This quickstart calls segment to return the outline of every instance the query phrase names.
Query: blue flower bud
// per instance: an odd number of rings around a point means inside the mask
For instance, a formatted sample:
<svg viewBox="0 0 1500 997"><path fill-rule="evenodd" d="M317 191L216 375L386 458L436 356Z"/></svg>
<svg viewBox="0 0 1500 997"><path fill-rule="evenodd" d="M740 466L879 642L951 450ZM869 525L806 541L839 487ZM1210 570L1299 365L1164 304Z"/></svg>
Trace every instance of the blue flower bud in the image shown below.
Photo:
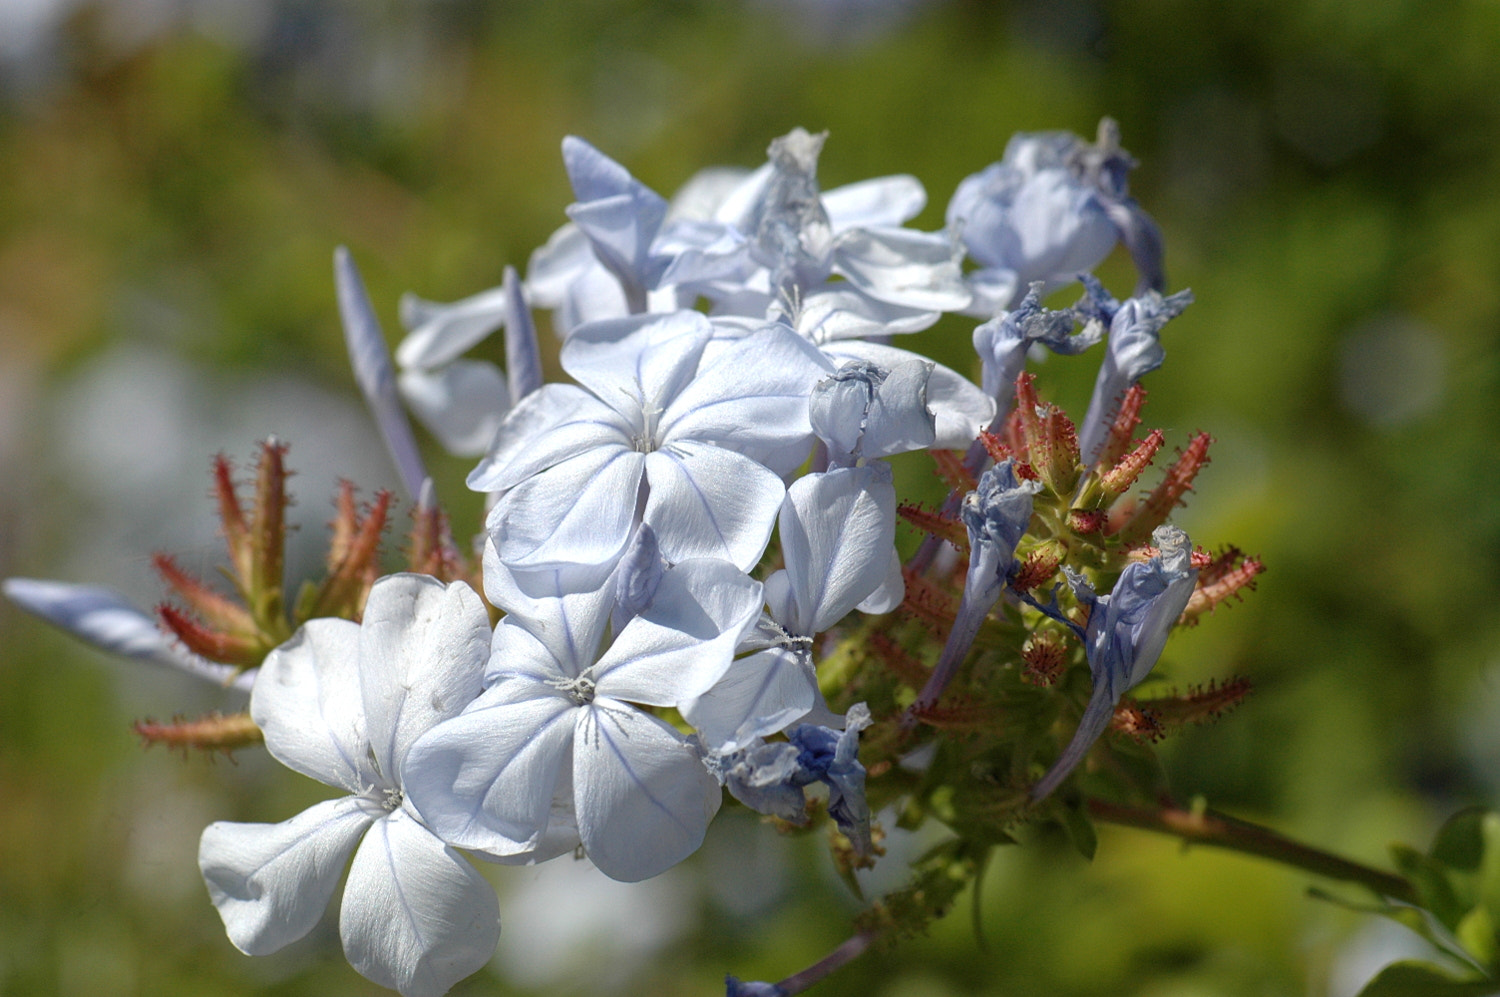
<svg viewBox="0 0 1500 997"><path fill-rule="evenodd" d="M1121 695L1145 679L1159 658L1169 634L1191 598L1199 572L1191 567L1191 543L1184 531L1172 526L1159 526L1152 536L1160 552L1148 561L1128 564L1109 595L1101 597L1079 576L1070 572L1068 576L1080 601L1091 609L1085 634L1087 658L1093 678L1093 692L1073 738L1046 776L1031 790L1033 803L1049 795L1085 756L1110 723Z"/></svg>
<svg viewBox="0 0 1500 997"><path fill-rule="evenodd" d="M1083 277L1089 295L1076 309L1110 327L1107 351L1096 381L1087 415L1079 430L1080 455L1085 467L1093 463L1106 440L1125 393L1143 376L1161 366L1166 354L1160 343L1160 333L1166 323L1181 313L1194 299L1190 290L1164 297L1153 290L1119 303L1093 277Z"/></svg>

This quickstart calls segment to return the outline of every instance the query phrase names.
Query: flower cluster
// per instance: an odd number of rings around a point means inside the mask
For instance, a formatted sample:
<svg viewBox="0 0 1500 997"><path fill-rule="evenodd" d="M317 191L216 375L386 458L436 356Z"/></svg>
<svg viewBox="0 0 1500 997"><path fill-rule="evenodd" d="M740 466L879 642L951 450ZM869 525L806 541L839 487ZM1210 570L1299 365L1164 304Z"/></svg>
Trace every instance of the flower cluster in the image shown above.
<svg viewBox="0 0 1500 997"><path fill-rule="evenodd" d="M100 646L250 688L249 719L222 718L287 766L347 793L278 824L213 823L202 835L198 864L232 943L249 955L275 951L312 930L353 854L339 913L344 952L360 974L407 995L440 994L487 962L499 933L496 896L462 853L508 865L578 855L623 882L657 876L698 849L725 794L791 829L826 821L844 872L876 862L881 834L871 814L900 803L903 821L943 820L958 842L913 868L913 884L869 909L848 958L875 939L921 929L1016 821L1077 822L1097 742L1129 716L1198 720L1233 703L1169 697L1157 708L1123 699L1154 667L1171 632L1252 582L1260 563L1199 553L1166 519L1206 460L1207 437L1194 440L1157 489L1138 501L1126 494L1165 441L1159 431L1137 441L1142 376L1162 363L1161 331L1192 299L1163 294L1160 232L1125 190L1131 161L1107 120L1095 144L1061 133L1016 136L1000 161L959 184L939 233L906 228L927 197L916 178L895 175L822 192L816 173L825 138L799 129L773 141L760 169L705 171L668 201L581 138L562 143L575 198L563 227L499 287L451 305L404 298L406 336L391 358L351 257L340 249L334 272L354 370L418 513L404 573L381 575L375 554L390 495L361 517L345 489L325 582L281 598L282 446L267 443L252 509L245 513L224 460L215 475L241 606L159 559L164 578L188 608L163 607L166 632L107 591L16 578L5 585L10 598ZM409 410L453 456L478 457L467 485L489 497L478 564L468 564L452 540L406 416ZM1105 343L1095 394L1081 426L1038 398L1025 359L1038 345L1071 356ZM985 318L973 332L981 385L889 340L934 326L945 312ZM954 491L941 511L899 504L888 456L931 450ZM1119 242L1141 274L1134 297L1116 301L1088 272ZM533 308L549 309L567 382L544 384ZM904 567L896 545L899 514L931 535ZM503 328L506 369L463 355ZM773 985L730 983L730 992L796 993L822 970ZM1042 305L1048 291L1082 281L1082 300L1058 311Z"/></svg>

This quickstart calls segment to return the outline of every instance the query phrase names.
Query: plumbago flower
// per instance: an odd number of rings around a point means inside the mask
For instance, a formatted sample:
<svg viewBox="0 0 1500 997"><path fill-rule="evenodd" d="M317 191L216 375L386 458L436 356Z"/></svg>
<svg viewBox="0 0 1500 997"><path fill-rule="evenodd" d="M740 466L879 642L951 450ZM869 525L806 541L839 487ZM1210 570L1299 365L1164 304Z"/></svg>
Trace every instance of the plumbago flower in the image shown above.
<svg viewBox="0 0 1500 997"><path fill-rule="evenodd" d="M418 736L458 713L478 695L490 638L487 610L474 591L460 581L446 586L427 576L402 574L383 577L371 590L361 624L328 618L312 620L266 659L252 692L251 713L272 755L289 767L350 794L318 804L282 824L213 823L202 834L198 864L234 946L253 956L273 952L306 935L321 918L351 851L354 855L339 915L345 955L361 975L410 997L441 994L488 961L499 935L498 903L491 888L473 867L431 831L406 798L409 749Z"/></svg>
<svg viewBox="0 0 1500 997"><path fill-rule="evenodd" d="M965 278L973 297L967 313L986 318L1014 307L1034 281L1054 288L1097 266L1117 243L1125 244L1140 275L1137 293L1164 288L1162 237L1156 224L1128 194L1127 177L1136 162L1120 147L1118 126L1108 117L1100 122L1097 142L1090 144L1068 132L1021 133L1010 138L1002 160L960 182L947 208L947 221L980 267Z"/></svg>
<svg viewBox="0 0 1500 997"><path fill-rule="evenodd" d="M562 366L580 385L546 385L511 412L492 451L469 476L470 487L497 495L488 523L503 567L513 572L563 571L577 589L596 587L614 566L639 521L653 525L667 561L716 556L748 570L761 556L785 492L780 476L804 461L812 443L806 400L823 367L818 353L786 327L769 327L722 350L711 363L699 364L713 331L701 313L685 311L592 323L574 332L562 349Z"/></svg>
<svg viewBox="0 0 1500 997"><path fill-rule="evenodd" d="M571 815L585 853L607 876L632 882L660 874L698 848L722 793L686 737L647 708L673 708L710 688L729 669L736 646L758 618L762 587L729 562L693 558L661 571L646 567L655 587L643 609L606 641L616 587L537 598L521 596L497 580L496 600L512 609L497 628L483 693L460 715L434 727L411 748L407 785L411 800L429 825L450 843L502 856L529 853L545 838L558 810Z"/></svg>
<svg viewBox="0 0 1500 997"><path fill-rule="evenodd" d="M832 722L818 689L812 658L813 637L839 622L858 605L883 613L900 601L898 562L895 592L871 604L877 591L888 584L895 532L895 493L889 468L880 464L804 476L790 487L779 516L779 532L786 568L772 574L765 583L767 610L737 650L750 653L736 660L721 680L703 693L681 704L682 714L697 729L704 744L717 752L731 751L805 718L818 723Z"/></svg>

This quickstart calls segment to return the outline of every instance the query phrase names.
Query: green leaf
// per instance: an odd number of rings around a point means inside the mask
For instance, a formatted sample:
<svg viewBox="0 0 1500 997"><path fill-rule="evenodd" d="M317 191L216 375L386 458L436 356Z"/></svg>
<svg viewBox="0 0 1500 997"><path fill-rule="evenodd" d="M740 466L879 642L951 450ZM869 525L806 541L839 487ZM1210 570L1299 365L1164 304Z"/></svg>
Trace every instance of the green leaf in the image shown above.
<svg viewBox="0 0 1500 997"><path fill-rule="evenodd" d="M1480 963L1487 966L1494 966L1500 951L1496 938L1494 922L1488 909L1481 905L1473 908L1459 923L1455 931L1455 936L1463 947Z"/></svg>
<svg viewBox="0 0 1500 997"><path fill-rule="evenodd" d="M1076 850L1088 860L1093 861L1097 846L1097 838L1093 824L1081 808L1070 806L1061 809L1058 815L1058 821Z"/></svg>
<svg viewBox="0 0 1500 997"><path fill-rule="evenodd" d="M1490 980L1457 979L1448 975L1434 965L1412 961L1403 961L1386 966L1360 993L1358 997L1491 997L1500 992L1500 984Z"/></svg>
<svg viewBox="0 0 1500 997"><path fill-rule="evenodd" d="M1479 870L1485 851L1484 820L1489 812L1482 807L1474 807L1455 813L1440 829L1434 841L1431 851L1432 858L1451 868L1473 872Z"/></svg>

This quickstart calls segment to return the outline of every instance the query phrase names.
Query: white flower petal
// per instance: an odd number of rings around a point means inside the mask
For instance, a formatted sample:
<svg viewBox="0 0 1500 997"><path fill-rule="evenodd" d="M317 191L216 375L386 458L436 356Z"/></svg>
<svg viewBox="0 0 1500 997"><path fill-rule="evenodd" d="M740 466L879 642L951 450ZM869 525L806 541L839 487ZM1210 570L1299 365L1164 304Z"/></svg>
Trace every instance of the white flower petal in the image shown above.
<svg viewBox="0 0 1500 997"><path fill-rule="evenodd" d="M251 696L250 715L263 732L269 753L288 767L325 783L359 794L379 780L368 759L369 745L360 684L359 663L360 625L343 619L319 618L308 621L288 641L271 652L264 661Z"/></svg>
<svg viewBox="0 0 1500 997"><path fill-rule="evenodd" d="M661 416L664 441L694 440L715 443L756 459L794 445L812 442L806 402L814 384L834 370L812 345L788 327L771 326L718 350L713 360L701 367L697 377L676 397Z"/></svg>
<svg viewBox="0 0 1500 997"><path fill-rule="evenodd" d="M542 675L541 668L551 669L547 674L575 677L593 663L608 619L614 591L603 583L581 589L571 583L578 573L563 569L522 573L511 572L499 559L493 540L486 544L483 567L487 599L507 615L497 628L485 680L487 687L509 675Z"/></svg>
<svg viewBox="0 0 1500 997"><path fill-rule="evenodd" d="M398 400L394 370L386 343L358 270L346 248L336 248L334 260L337 297L353 372L409 496L415 499L428 476L409 424Z"/></svg>
<svg viewBox="0 0 1500 997"><path fill-rule="evenodd" d="M663 575L650 605L627 624L593 669L599 695L648 705L670 706L710 689L729 666L741 637L756 624L762 602L762 586L731 564L723 560L695 559L678 563Z"/></svg>
<svg viewBox="0 0 1500 997"><path fill-rule="evenodd" d="M847 232L839 238L833 256L834 269L861 290L880 300L912 308L940 311L957 311L969 305L970 295L964 284L959 263L961 255L945 233L927 233L898 228L862 229Z"/></svg>
<svg viewBox="0 0 1500 997"><path fill-rule="evenodd" d="M469 711L434 728L411 747L404 774L407 801L437 835L454 845L502 856L531 851L545 830L562 766L566 763L574 734L576 705L556 690L534 682L505 683L486 692Z"/></svg>
<svg viewBox="0 0 1500 997"><path fill-rule="evenodd" d="M895 534L895 493L888 467L884 463L807 475L791 485L778 522L787 571L797 606L797 619L784 621L800 635L812 636L833 626L885 581Z"/></svg>
<svg viewBox="0 0 1500 997"><path fill-rule="evenodd" d="M995 401L977 386L954 371L940 364L934 364L927 386L927 404L936 417L936 437L931 447L935 449L966 449L994 417ZM894 347L862 341L845 340L824 345L823 351L836 365L848 360L868 360L888 370L914 359L926 360L915 353Z"/></svg>
<svg viewBox="0 0 1500 997"><path fill-rule="evenodd" d="M504 325L506 296L504 287L495 287L450 304L431 302L409 293L402 296L400 303L401 321L410 331L396 349L394 359L400 368L430 370L450 363Z"/></svg>
<svg viewBox="0 0 1500 997"><path fill-rule="evenodd" d="M562 304L570 286L586 270L599 265L593 253L588 239L576 225L568 223L556 230L543 246L533 251L528 263L525 286L528 296L537 307L556 308Z"/></svg>
<svg viewBox="0 0 1500 997"><path fill-rule="evenodd" d="M662 556L672 563L696 557L720 558L748 571L761 558L786 488L774 472L738 453L701 443L682 441L646 455L645 462L649 490L644 519L656 531Z"/></svg>
<svg viewBox="0 0 1500 997"><path fill-rule="evenodd" d="M319 803L291 819L278 824L215 822L205 829L200 840L199 865L213 903L221 915L230 941L247 955L269 954L306 935L322 917L357 839L376 818L370 803L353 796Z"/></svg>
<svg viewBox="0 0 1500 997"><path fill-rule="evenodd" d="M480 597L462 580L446 585L431 576L404 573L382 577L369 592L359 633L360 675L367 733L378 763L387 780L399 783L401 767L409 745L439 722L455 716L477 698L481 690L481 677L489 657L491 636L488 613Z"/></svg>
<svg viewBox="0 0 1500 997"><path fill-rule="evenodd" d="M892 611L904 601L905 595L903 567L899 554L892 548L885 579L878 589L854 608L862 612L877 615Z"/></svg>
<svg viewBox="0 0 1500 997"><path fill-rule="evenodd" d="M354 856L341 908L340 929L346 956L355 970L374 982L399 991L405 997L439 997L460 980L482 968L494 951L500 932L498 901L490 885L467 861L404 812L398 810L372 827Z"/></svg>
<svg viewBox="0 0 1500 997"><path fill-rule="evenodd" d="M509 408L509 393L504 376L496 365L487 362L459 360L437 371L405 370L399 375L398 385L402 398L416 417L439 441L448 452L457 456L479 456L486 453Z"/></svg>
<svg viewBox="0 0 1500 997"><path fill-rule="evenodd" d="M663 315L647 314L589 323L574 330L561 350L560 361L567 373L623 418L634 429L640 428L641 412L658 410L680 393L696 372L703 347L713 334L707 318L697 311L679 311Z"/></svg>
<svg viewBox="0 0 1500 997"><path fill-rule="evenodd" d="M734 661L723 677L706 693L682 707L683 715L699 732L704 745L711 750L726 753L745 747L751 741L783 729L809 712L817 702L816 678L804 655L785 648L772 648Z"/></svg>
<svg viewBox="0 0 1500 997"><path fill-rule="evenodd" d="M934 364L923 359L896 365L876 391L862 443L862 455L868 459L930 448L935 438L935 417L927 405L927 390Z"/></svg>
<svg viewBox="0 0 1500 997"><path fill-rule="evenodd" d="M839 282L810 292L803 297L796 316L797 332L816 344L842 339L860 338L921 331L933 325L942 315L938 311L910 308L878 300L858 290L849 282Z"/></svg>
<svg viewBox="0 0 1500 997"><path fill-rule="evenodd" d="M253 683L256 670L243 672L232 666L210 661L177 644L162 631L153 618L133 605L122 595L108 588L20 577L5 579L2 592L15 604L80 639L106 652L166 665L222 685L231 685L248 691Z"/></svg>
<svg viewBox="0 0 1500 997"><path fill-rule="evenodd" d="M610 566L623 550L635 520L636 501L641 478L648 465L645 455L616 446L591 450L534 475L506 493L491 512L487 523L493 532L500 559L514 570L535 571L569 565Z"/></svg>
<svg viewBox="0 0 1500 997"><path fill-rule="evenodd" d="M908 175L891 175L848 184L823 192L821 196L824 208L835 231L839 232L847 229L902 225L921 212L926 204L925 188L916 177Z"/></svg>
<svg viewBox="0 0 1500 997"><path fill-rule="evenodd" d="M634 882L655 876L681 861L701 845L709 822L721 803L722 792L691 746L676 731L657 718L602 697L584 710L574 745L574 786L579 833L588 856L600 870L615 880Z"/></svg>
<svg viewBox="0 0 1500 997"><path fill-rule="evenodd" d="M489 453L468 476L467 483L471 489L484 492L504 492L527 478L556 464L602 445L628 445L629 427L620 420L617 414L576 385L548 384L524 398L508 413L494 439Z"/></svg>

